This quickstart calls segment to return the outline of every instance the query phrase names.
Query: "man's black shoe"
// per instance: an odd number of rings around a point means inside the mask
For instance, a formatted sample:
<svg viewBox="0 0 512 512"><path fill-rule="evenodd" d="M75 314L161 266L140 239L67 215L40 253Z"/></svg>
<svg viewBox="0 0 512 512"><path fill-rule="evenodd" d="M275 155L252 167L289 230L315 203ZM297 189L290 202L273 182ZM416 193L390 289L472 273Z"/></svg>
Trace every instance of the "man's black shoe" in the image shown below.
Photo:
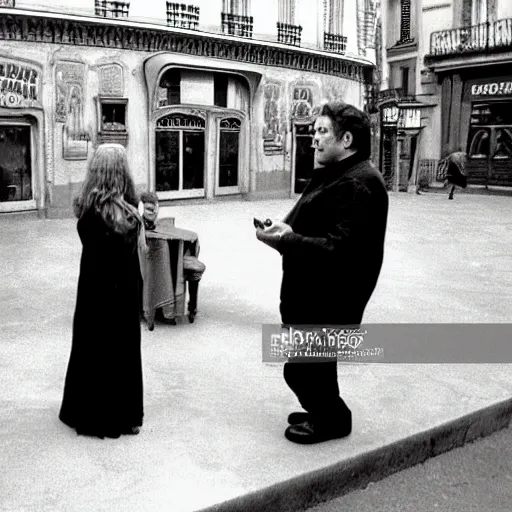
<svg viewBox="0 0 512 512"><path fill-rule="evenodd" d="M313 444L326 441L333 439L342 438L348 436L351 432L351 420L349 420L341 426L334 427L316 426L308 421L298 424L289 426L285 432L285 437L291 441L300 444Z"/></svg>
<svg viewBox="0 0 512 512"><path fill-rule="evenodd" d="M291 425L302 423L310 419L310 414L306 412L292 412L288 417L288 423Z"/></svg>

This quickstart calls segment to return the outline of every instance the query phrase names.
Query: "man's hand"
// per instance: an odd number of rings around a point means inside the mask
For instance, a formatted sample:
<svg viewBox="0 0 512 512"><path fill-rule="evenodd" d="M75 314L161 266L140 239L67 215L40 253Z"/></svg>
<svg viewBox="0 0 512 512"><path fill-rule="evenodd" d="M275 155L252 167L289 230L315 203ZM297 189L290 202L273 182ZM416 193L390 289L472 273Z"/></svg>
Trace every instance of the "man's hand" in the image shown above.
<svg viewBox="0 0 512 512"><path fill-rule="evenodd" d="M281 239L283 235L289 232L293 232L292 228L287 224L281 221L274 221L270 227L264 229L256 229L256 238L274 249L278 250L278 246Z"/></svg>

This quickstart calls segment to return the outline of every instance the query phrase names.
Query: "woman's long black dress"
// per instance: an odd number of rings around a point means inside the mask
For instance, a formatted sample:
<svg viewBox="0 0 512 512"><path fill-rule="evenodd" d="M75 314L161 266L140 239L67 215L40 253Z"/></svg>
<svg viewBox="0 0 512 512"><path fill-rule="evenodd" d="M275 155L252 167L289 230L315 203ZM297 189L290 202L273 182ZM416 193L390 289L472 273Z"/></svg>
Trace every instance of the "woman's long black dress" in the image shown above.
<svg viewBox="0 0 512 512"><path fill-rule="evenodd" d="M90 210L79 219L77 227L83 247L73 328L72 348L65 383L63 399L59 419L82 434L102 437L117 437L143 424L143 385L141 355L140 302L141 278L137 248L137 229L125 236L116 233L106 225L100 215Z"/></svg>

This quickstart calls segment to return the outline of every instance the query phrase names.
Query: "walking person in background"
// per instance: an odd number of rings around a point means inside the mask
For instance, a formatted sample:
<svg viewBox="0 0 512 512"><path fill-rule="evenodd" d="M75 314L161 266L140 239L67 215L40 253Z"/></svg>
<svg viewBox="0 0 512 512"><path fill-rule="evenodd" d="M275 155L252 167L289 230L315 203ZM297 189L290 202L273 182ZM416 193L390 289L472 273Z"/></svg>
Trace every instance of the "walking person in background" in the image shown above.
<svg viewBox="0 0 512 512"><path fill-rule="evenodd" d="M145 244L142 220L137 210L138 203L133 182L130 176L124 147L118 144L104 144L99 146L92 157L80 195L75 201L75 213L78 219L77 228L82 244L82 252L76 304L74 316L72 345L59 418L79 434L94 436L116 438L124 434L137 434L143 422L143 379L142 375L140 314L141 282L138 249Z"/></svg>
<svg viewBox="0 0 512 512"><path fill-rule="evenodd" d="M314 126L315 159L323 168L314 169L312 178L298 201L283 221L273 221L270 226L260 225L256 232L257 239L282 253L283 265L280 311L283 325L344 326L359 327L367 304L375 288L382 264L388 209L388 196L382 176L369 161L371 150L371 133L369 116L353 106L334 102L323 106ZM284 366L284 378L306 412L295 412L289 415L285 436L292 442L310 444L350 435L352 428L352 412L339 394L336 358L326 358L320 363L298 357L289 359Z"/></svg>
<svg viewBox="0 0 512 512"><path fill-rule="evenodd" d="M446 173L445 186L451 185L448 198L449 200L453 200L454 193L457 185L463 188L467 188L466 159L466 154L460 148L459 150L448 155L445 159L444 164L446 167Z"/></svg>

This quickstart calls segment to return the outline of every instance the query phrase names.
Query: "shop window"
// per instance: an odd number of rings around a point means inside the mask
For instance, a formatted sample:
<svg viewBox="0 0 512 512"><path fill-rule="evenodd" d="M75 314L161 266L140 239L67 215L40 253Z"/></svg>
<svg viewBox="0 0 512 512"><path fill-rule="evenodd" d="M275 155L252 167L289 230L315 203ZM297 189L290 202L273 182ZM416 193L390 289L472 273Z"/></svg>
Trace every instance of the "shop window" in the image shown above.
<svg viewBox="0 0 512 512"><path fill-rule="evenodd" d="M204 188L205 121L201 118L179 114L172 114L161 119L157 122L156 141L156 191L159 192L187 190Z"/></svg>
<svg viewBox="0 0 512 512"><path fill-rule="evenodd" d="M160 81L158 95L158 107L164 107L170 105L176 105L181 103L181 70L174 68L172 68L163 75Z"/></svg>
<svg viewBox="0 0 512 512"><path fill-rule="evenodd" d="M468 157L475 159L484 159L488 158L490 151L490 129L486 128L471 128L469 136L469 142Z"/></svg>
<svg viewBox="0 0 512 512"><path fill-rule="evenodd" d="M99 109L99 125L98 142L101 143L107 142L125 144L128 136L127 127L127 107L128 99L124 98L98 97Z"/></svg>
<svg viewBox="0 0 512 512"><path fill-rule="evenodd" d="M496 143L495 150L493 153L493 159L510 159L512 156L512 130L509 128L502 129L496 129Z"/></svg>
<svg viewBox="0 0 512 512"><path fill-rule="evenodd" d="M31 147L31 130L30 126L17 126L8 125L4 126L0 126L0 202L29 200L33 199L32 188Z"/></svg>
<svg viewBox="0 0 512 512"><path fill-rule="evenodd" d="M219 159L219 187L234 187L238 186L239 165L239 153L240 131L241 125L240 120L233 118L222 120L220 124Z"/></svg>
<svg viewBox="0 0 512 512"><path fill-rule="evenodd" d="M512 125L512 102L492 102L490 103L482 103L474 104L471 113L471 125Z"/></svg>

